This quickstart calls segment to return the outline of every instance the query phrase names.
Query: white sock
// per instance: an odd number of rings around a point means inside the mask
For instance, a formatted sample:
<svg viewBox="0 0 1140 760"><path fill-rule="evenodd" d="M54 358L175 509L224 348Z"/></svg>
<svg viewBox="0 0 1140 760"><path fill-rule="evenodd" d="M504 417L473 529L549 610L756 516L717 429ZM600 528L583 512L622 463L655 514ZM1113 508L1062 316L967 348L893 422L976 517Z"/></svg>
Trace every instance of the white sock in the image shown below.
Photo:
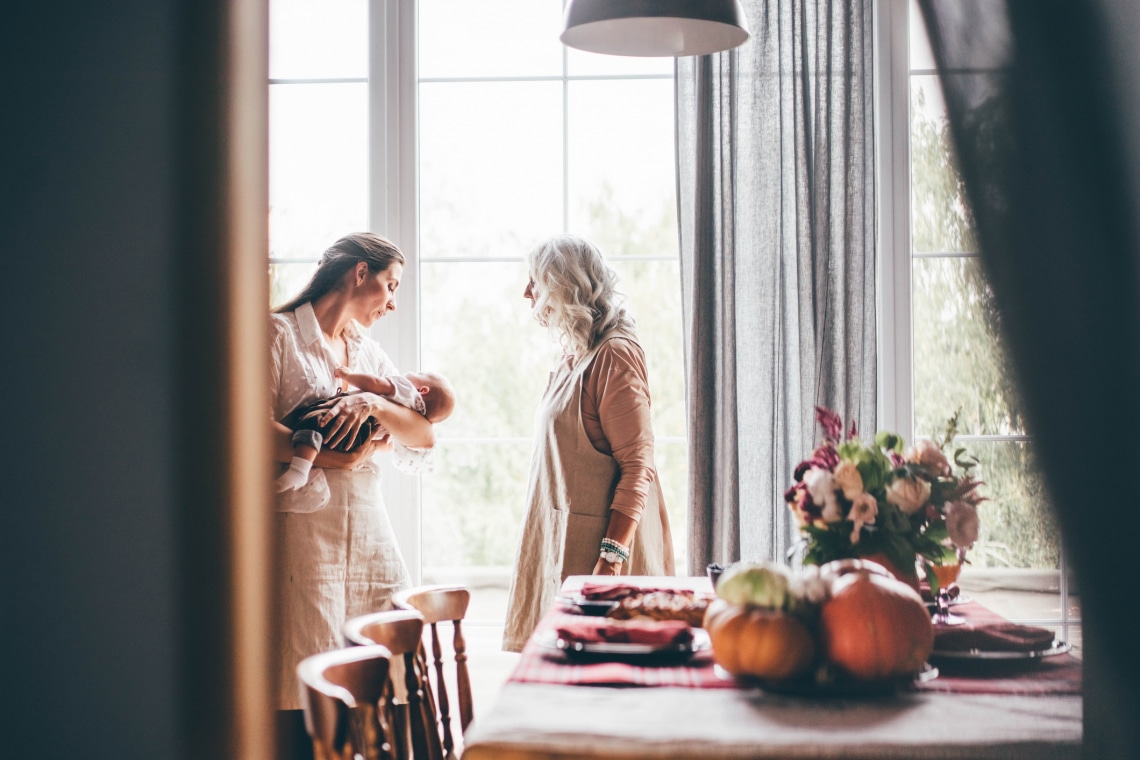
<svg viewBox="0 0 1140 760"><path fill-rule="evenodd" d="M294 457L291 462L290 468L275 481L275 491L280 492L297 489L301 487L307 483L309 474L312 464L310 461L299 457Z"/></svg>

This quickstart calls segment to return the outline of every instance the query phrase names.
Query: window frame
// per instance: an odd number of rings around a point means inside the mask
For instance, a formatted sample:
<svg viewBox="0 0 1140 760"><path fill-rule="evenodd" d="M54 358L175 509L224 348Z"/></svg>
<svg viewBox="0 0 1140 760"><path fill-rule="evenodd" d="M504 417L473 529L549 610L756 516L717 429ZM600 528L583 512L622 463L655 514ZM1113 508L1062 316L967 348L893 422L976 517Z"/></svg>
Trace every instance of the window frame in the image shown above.
<svg viewBox="0 0 1140 760"><path fill-rule="evenodd" d="M397 297L397 310L371 326L369 334L381 344L398 368L419 367L420 349L418 323L419 289L417 90L417 63L416 46L418 15L417 0L368 0L369 196L368 229L384 235L397 244L407 259ZM413 583L422 582L420 479L401 476L386 457L382 466L381 490L386 505L415 505L401 510L389 506L388 513Z"/></svg>
<svg viewBox="0 0 1140 760"><path fill-rule="evenodd" d="M911 70L909 28L911 0L875 0L874 11L875 126L878 254L877 280L878 296L878 428L898 431L908 440L914 440L913 322L912 317L912 265L916 258L979 258L979 252L912 252L911 231L912 204L910 166L910 77L938 72ZM1016 622L1059 627L1062 640L1070 641L1071 629L1080 629L1081 620L1071 616L1067 561L1062 544L1057 572L1060 615L1054 618L1020 619ZM955 439L964 442L1006 442L1030 441L1027 435L960 435Z"/></svg>

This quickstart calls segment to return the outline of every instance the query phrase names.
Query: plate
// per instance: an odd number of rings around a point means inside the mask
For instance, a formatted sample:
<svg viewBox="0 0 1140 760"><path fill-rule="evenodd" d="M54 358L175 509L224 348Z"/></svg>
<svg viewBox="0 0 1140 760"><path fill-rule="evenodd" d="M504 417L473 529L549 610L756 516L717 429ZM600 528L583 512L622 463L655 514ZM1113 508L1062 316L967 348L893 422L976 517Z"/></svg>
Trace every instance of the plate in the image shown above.
<svg viewBox="0 0 1140 760"><path fill-rule="evenodd" d="M935 650L931 654L931 659L947 661L976 662L980 661L989 662L1019 662L1030 661L1063 654L1072 650L1072 644L1055 639L1051 646L1040 650L1020 651L987 651L974 649L961 651Z"/></svg>
<svg viewBox="0 0 1140 760"><path fill-rule="evenodd" d="M561 653L572 659L600 661L661 662L675 662L689 659L693 654L711 648L711 643L707 633L702 629L693 629L693 642L686 644L652 645L646 644L597 642L599 643L572 642L559 637L556 629L546 629L535 634L535 641L542 648L548 651Z"/></svg>
<svg viewBox="0 0 1140 760"><path fill-rule="evenodd" d="M615 607L619 606L620 602L614 601L598 601L588 600L580 595L567 595L556 596L556 602L567 612L592 616L604 616Z"/></svg>
<svg viewBox="0 0 1140 760"><path fill-rule="evenodd" d="M825 664L805 676L791 679L766 679L749 676L733 676L718 665L713 668L718 676L726 680L733 680L742 686L758 688L775 693L794 696L837 698L873 697L888 696L938 677L940 671L929 663L925 663L920 673L895 678L870 681L855 679L831 668Z"/></svg>

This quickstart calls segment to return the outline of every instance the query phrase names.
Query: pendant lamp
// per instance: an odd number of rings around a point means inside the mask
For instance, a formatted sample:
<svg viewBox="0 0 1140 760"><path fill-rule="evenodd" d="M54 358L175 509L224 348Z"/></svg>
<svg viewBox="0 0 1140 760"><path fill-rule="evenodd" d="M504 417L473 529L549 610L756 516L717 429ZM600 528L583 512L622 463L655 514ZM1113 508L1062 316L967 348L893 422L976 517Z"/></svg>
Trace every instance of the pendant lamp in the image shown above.
<svg viewBox="0 0 1140 760"><path fill-rule="evenodd" d="M566 6L564 30L559 38L565 45L594 53L631 56L686 56L707 54L735 48L750 37L740 0L570 0Z"/></svg>

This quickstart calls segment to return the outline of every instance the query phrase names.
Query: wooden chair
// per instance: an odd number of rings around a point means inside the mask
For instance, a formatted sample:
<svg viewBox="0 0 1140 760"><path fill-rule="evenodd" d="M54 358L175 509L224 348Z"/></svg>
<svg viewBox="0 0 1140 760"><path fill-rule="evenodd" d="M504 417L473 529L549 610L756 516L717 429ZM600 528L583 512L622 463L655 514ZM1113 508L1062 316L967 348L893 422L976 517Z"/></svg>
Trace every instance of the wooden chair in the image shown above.
<svg viewBox="0 0 1140 760"><path fill-rule="evenodd" d="M306 729L312 741L315 760L395 760L388 727L383 721L379 705L389 684L390 651L382 646L375 645L327 652L306 658L297 667Z"/></svg>
<svg viewBox="0 0 1140 760"><path fill-rule="evenodd" d="M381 645L390 650L394 661L384 698L382 719L390 726L397 760L443 760L445 755L436 726L436 707L423 653L422 640L424 625L424 617L413 609L398 609L353 618L346 622L343 632L347 643L359 646ZM400 695L393 682L402 668L406 695Z"/></svg>
<svg viewBox="0 0 1140 760"><path fill-rule="evenodd" d="M461 623L465 616L470 602L470 592L463 586L436 585L417 587L396 595L395 600L397 606L414 609L423 615L426 624L430 625L439 715L444 750L449 755L453 754L454 745L451 726L450 703L444 677L444 666L441 642L437 626L441 622L451 622L453 627L453 651L455 666L455 679L460 720L460 731L465 732L473 718L472 694L467 665L466 647Z"/></svg>

